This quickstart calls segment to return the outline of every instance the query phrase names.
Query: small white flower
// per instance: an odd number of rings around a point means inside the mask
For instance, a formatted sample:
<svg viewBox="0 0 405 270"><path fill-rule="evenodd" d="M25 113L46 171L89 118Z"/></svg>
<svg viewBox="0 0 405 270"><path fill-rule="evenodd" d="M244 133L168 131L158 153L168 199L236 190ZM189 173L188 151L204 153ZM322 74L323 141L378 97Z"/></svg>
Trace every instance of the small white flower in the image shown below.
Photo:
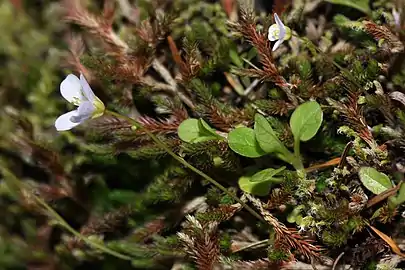
<svg viewBox="0 0 405 270"><path fill-rule="evenodd" d="M82 74L80 74L80 79L76 76L70 73L62 82L60 85L60 91L62 96L69 102L79 107L77 109L64 114L57 118L55 122L55 126L58 131L64 131L69 130L78 125L82 123L86 120L91 118L95 118L100 116L104 113L105 107L103 103L93 92L90 86Z"/></svg>
<svg viewBox="0 0 405 270"><path fill-rule="evenodd" d="M291 30L290 28L285 26L280 19L276 13L274 13L274 17L276 24L274 24L269 27L268 34L268 39L271 41L277 41L274 45L272 51L274 51L282 44L284 40L287 40L291 38Z"/></svg>

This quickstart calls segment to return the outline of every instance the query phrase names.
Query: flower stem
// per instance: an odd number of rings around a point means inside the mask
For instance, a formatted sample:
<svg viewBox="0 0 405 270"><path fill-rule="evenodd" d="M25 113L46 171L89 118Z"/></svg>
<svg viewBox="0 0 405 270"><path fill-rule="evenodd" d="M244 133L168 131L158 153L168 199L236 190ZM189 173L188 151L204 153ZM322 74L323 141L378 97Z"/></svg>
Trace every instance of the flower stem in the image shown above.
<svg viewBox="0 0 405 270"><path fill-rule="evenodd" d="M112 111L106 110L106 113L116 117L121 118L126 120L138 128L143 129L148 136L160 147L162 148L177 161L192 171L204 178L212 184L221 190L229 196L230 196L236 201L241 204L244 208L254 216L260 220L265 221L260 214L259 214L244 202L215 180L189 163L181 157L176 154L165 144L151 132L135 120L126 116L117 113Z"/></svg>
<svg viewBox="0 0 405 270"><path fill-rule="evenodd" d="M43 207L52 218L57 221L60 226L64 228L75 236L79 239L95 249L98 249L112 256L125 260L132 260L132 258L130 257L115 251L109 248L102 244L93 241L84 236L74 229L50 206L42 199L38 196L36 194L30 193L36 202ZM10 189L14 188L22 191L27 189L26 185L18 179L16 177L13 173L9 171L2 163L0 167L1 172L4 176L6 183Z"/></svg>
<svg viewBox="0 0 405 270"><path fill-rule="evenodd" d="M104 252L115 257L125 260L132 260L132 258L130 257L115 251L109 248L102 244L97 243L90 240L71 227L56 211L45 202L41 199L35 195L34 194L34 199L45 208L48 212L54 219L58 221L59 225L61 226L78 238L90 246L91 246Z"/></svg>

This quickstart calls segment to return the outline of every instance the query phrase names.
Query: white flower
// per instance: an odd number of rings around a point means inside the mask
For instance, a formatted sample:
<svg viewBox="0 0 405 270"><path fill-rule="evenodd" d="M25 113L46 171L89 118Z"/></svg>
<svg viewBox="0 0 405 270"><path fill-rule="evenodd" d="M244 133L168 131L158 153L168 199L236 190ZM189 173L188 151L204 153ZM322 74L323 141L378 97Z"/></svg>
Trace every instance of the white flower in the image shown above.
<svg viewBox="0 0 405 270"><path fill-rule="evenodd" d="M291 38L291 30L290 28L285 26L280 19L276 13L274 13L274 17L276 24L271 25L269 28L268 33L268 39L271 41L277 41L274 45L272 51L274 51L282 44L284 40L287 40Z"/></svg>
<svg viewBox="0 0 405 270"><path fill-rule="evenodd" d="M69 130L78 125L82 123L86 120L91 118L95 118L100 116L104 113L105 107L103 103L93 92L90 86L82 74L80 74L80 79L76 76L70 73L62 82L60 85L60 91L62 96L69 102L79 107L77 109L64 114L57 118L55 122L55 126L58 131L62 131Z"/></svg>

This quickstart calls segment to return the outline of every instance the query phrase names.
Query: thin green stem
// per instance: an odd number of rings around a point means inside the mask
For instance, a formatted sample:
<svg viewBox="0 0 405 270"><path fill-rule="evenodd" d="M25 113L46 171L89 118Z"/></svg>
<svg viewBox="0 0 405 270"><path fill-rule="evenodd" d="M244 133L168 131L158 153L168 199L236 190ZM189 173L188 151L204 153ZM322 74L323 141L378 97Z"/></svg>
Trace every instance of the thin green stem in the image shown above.
<svg viewBox="0 0 405 270"><path fill-rule="evenodd" d="M58 213L45 202L41 199L35 195L34 196L35 200L44 207L53 218L58 221L59 225L61 226L78 238L90 246L91 246L115 257L125 260L132 260L132 258L130 257L117 252L109 248L102 244L97 243L90 240L82 235L77 231L70 226Z"/></svg>
<svg viewBox="0 0 405 270"><path fill-rule="evenodd" d="M204 178L212 184L221 190L228 195L232 197L254 216L263 221L264 221L261 215L257 213L254 209L249 206L244 202L215 180L189 163L185 160L176 154L165 144L163 142L147 129L145 128L135 120L131 118L117 113L112 111L108 110L105 112L116 117L125 119L135 126L137 128L144 130L147 135L160 147L163 149L176 160L183 165L192 171Z"/></svg>
<svg viewBox="0 0 405 270"><path fill-rule="evenodd" d="M281 159L292 165L297 171L299 170L303 170L304 168L303 164L302 163L301 158L299 155L298 157L296 156L292 153L280 142L280 143L283 147L280 149L282 150L280 154L277 156Z"/></svg>
<svg viewBox="0 0 405 270"><path fill-rule="evenodd" d="M42 206L54 220L56 220L60 226L61 226L78 238L87 244L108 254L121 259L126 260L132 260L132 258L128 256L124 255L109 248L104 245L93 241L87 238L82 235L68 224L57 212L44 201L36 195L32 193L32 195L36 202ZM6 169L5 166L1 166L1 170L6 180L7 185L11 185L9 188L15 188L21 190L27 189L23 183L15 177L13 173Z"/></svg>
<svg viewBox="0 0 405 270"><path fill-rule="evenodd" d="M304 167L302 161L300 153L300 142L299 138L295 138L294 143L294 161L296 165L293 167L295 167L297 171L304 171Z"/></svg>
<svg viewBox="0 0 405 270"><path fill-rule="evenodd" d="M294 143L294 153L295 157L299 158L300 156L300 142L299 138L297 138L299 139L295 138Z"/></svg>

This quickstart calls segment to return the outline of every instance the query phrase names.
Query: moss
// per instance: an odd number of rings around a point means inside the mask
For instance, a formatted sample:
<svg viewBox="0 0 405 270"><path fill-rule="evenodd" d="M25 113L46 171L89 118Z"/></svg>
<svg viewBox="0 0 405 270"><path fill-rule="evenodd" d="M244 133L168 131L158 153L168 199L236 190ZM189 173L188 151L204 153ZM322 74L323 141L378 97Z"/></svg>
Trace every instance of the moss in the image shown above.
<svg viewBox="0 0 405 270"><path fill-rule="evenodd" d="M336 248L336 247L340 247L346 244L347 240L349 235L346 232L337 230L326 230L322 232L322 241L328 246Z"/></svg>
<svg viewBox="0 0 405 270"><path fill-rule="evenodd" d="M358 244L370 242L363 232L367 225L388 224L380 229L393 238L404 227L398 218L403 203L402 190L372 206L366 204L379 196L362 184L358 174L361 167L371 167L387 175L394 186L404 179L403 169L405 118L402 88L405 81L404 62L404 32L393 18L393 2L375 1L369 7L367 21L355 7L325 3L309 7L309 1L296 1L293 6L274 6L284 24L292 30L292 37L273 52L274 43L268 41L267 30L274 22L272 11L257 5L252 12L241 5L227 6L231 1L168 0L116 1L115 7L108 1L60 1L0 1L0 57L2 61L0 94L0 170L0 205L4 213L0 227L0 268L20 268L31 264L46 268L68 269L94 266L103 269L120 269L128 267L139 269L170 269L176 261L186 261L183 269L210 269L218 263L233 267L270 268L271 263L285 263L295 258L309 263L311 257L344 252L346 261L365 266L362 256L375 259L370 269L380 269L378 242L365 252ZM94 91L110 111L67 132L57 133L54 128L55 119L64 112L73 109L60 95L59 86L67 74L83 72ZM310 139L295 138L290 119L300 105L315 100L322 112L321 125ZM178 126L188 118L202 119L211 127L216 139L199 143L183 142L178 135ZM247 144L246 137L238 141L245 147L262 147L259 157L253 158L234 152L228 142L229 134L239 127L253 128L254 136ZM238 179L260 173L260 178L248 178L272 184L267 195L260 196L242 192ZM255 114L262 114L268 123L265 143L278 142L274 152L259 143ZM234 241L254 246L233 254ZM96 247L83 243L87 239L96 242ZM281 169L276 175L262 173ZM139 4L128 9L126 2ZM309 113L299 115L303 120Z"/></svg>

